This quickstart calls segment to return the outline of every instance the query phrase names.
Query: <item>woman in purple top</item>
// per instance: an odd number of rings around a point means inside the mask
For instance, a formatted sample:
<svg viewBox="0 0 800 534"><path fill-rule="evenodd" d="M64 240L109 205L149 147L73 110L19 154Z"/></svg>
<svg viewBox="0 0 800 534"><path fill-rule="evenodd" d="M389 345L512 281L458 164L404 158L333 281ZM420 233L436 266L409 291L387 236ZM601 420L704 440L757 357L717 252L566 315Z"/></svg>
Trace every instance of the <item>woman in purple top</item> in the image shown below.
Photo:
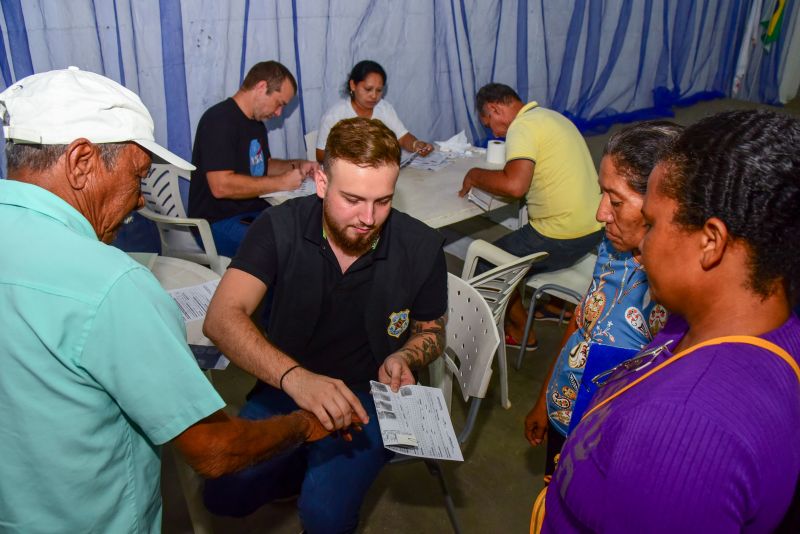
<svg viewBox="0 0 800 534"><path fill-rule="evenodd" d="M688 128L651 174L643 211L648 230L640 246L653 297L674 314L643 356L605 377L586 415L568 439L546 496L545 532L660 532L797 532L797 483L800 472L800 321L790 310L797 303L800 264L797 246L800 226L800 120L766 111L728 112L705 119ZM748 342L715 339L731 335L754 336L778 346L766 349Z"/></svg>

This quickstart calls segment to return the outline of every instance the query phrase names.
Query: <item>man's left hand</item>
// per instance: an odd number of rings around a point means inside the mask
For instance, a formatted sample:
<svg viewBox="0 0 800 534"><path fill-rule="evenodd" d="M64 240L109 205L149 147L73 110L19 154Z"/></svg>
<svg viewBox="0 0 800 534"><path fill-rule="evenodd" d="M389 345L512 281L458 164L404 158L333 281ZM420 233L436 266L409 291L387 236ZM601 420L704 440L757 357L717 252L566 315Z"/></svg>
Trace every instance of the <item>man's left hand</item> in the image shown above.
<svg viewBox="0 0 800 534"><path fill-rule="evenodd" d="M416 383L412 372L406 360L401 356L396 354L392 354L385 359L378 372L378 381L391 387L392 391L396 392L401 387L407 385Z"/></svg>

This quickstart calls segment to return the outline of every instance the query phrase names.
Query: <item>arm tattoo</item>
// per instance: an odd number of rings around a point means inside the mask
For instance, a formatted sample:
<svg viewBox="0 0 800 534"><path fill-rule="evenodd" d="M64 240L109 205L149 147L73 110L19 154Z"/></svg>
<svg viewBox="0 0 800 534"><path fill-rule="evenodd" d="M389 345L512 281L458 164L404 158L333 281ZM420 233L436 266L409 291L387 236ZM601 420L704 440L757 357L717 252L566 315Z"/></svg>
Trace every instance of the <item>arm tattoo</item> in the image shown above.
<svg viewBox="0 0 800 534"><path fill-rule="evenodd" d="M412 369L426 366L441 355L444 351L446 341L445 336L445 331L446 315L432 321L420 322L412 320L410 325L411 331L411 336L402 349L396 352L405 358Z"/></svg>

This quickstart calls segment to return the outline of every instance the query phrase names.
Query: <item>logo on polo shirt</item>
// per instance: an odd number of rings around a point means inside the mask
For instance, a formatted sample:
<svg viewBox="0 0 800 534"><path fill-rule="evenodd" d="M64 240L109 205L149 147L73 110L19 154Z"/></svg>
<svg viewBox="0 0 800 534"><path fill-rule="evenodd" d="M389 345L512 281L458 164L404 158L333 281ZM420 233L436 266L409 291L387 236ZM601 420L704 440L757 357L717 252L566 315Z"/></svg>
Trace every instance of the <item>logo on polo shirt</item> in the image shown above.
<svg viewBox="0 0 800 534"><path fill-rule="evenodd" d="M391 313L389 317L389 325L387 329L387 333L395 338L399 338L402 333L408 328L409 322L409 316L410 310L406 309L398 312Z"/></svg>

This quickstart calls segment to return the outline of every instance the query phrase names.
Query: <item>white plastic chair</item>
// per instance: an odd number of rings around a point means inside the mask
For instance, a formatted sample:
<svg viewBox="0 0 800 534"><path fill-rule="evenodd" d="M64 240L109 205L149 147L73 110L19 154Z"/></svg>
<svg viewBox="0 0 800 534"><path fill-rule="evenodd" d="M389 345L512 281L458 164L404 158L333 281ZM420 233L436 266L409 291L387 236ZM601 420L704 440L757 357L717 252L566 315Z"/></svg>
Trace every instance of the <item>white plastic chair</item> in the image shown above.
<svg viewBox="0 0 800 534"><path fill-rule="evenodd" d="M492 310L494 319L503 342L499 345L498 354L498 367L500 372L501 402L502 406L507 409L511 407L508 390L508 368L505 341L504 320L506 311L511 295L519 283L528 272L534 262L540 261L547 256L547 252L539 252L521 258L513 255L483 240L475 240L469 245L461 277L478 290L481 296L485 299ZM480 258L498 267L496 267L477 276L473 276ZM527 336L522 338L527 341ZM519 350L524 353L524 348Z"/></svg>
<svg viewBox="0 0 800 534"><path fill-rule="evenodd" d="M310 161L317 161L316 156L316 146L318 131L314 130L309 132L304 136L306 147L306 159Z"/></svg>
<svg viewBox="0 0 800 534"><path fill-rule="evenodd" d="M530 301L523 339L527 339L534 318L536 304L542 295L546 294L560 298L577 306L590 285L597 260L597 254L589 253L569 267L555 271L534 274L527 280L526 285L534 290ZM521 368L524 351L520 351L516 364L516 370ZM560 319L563 321L563 311Z"/></svg>
<svg viewBox="0 0 800 534"><path fill-rule="evenodd" d="M175 167L167 164L153 164L147 176L142 182L142 190L146 204L138 213L156 223L160 237L163 256L179 258L208 266L219 275L223 275L231 259L218 255L209 224L205 219L195 218L187 218L180 194L179 181L182 172ZM203 248L198 245L191 228L196 228L199 232ZM184 179L189 179L187 174L183 174Z"/></svg>
<svg viewBox="0 0 800 534"><path fill-rule="evenodd" d="M465 402L469 404L466 418L457 438L462 449L468 440L474 427L481 401L485 397L492 373L491 366L493 357L501 341L491 309L477 290L465 281L452 274L448 274L448 316L446 328L446 353L429 366L432 386L441 388L450 409L452 400L452 385L454 381ZM430 473L438 478L444 497L446 509L454 531L460 533L461 529L457 519L454 502L450 494L439 461L423 459ZM421 460L418 458L397 454L390 463L405 463Z"/></svg>

